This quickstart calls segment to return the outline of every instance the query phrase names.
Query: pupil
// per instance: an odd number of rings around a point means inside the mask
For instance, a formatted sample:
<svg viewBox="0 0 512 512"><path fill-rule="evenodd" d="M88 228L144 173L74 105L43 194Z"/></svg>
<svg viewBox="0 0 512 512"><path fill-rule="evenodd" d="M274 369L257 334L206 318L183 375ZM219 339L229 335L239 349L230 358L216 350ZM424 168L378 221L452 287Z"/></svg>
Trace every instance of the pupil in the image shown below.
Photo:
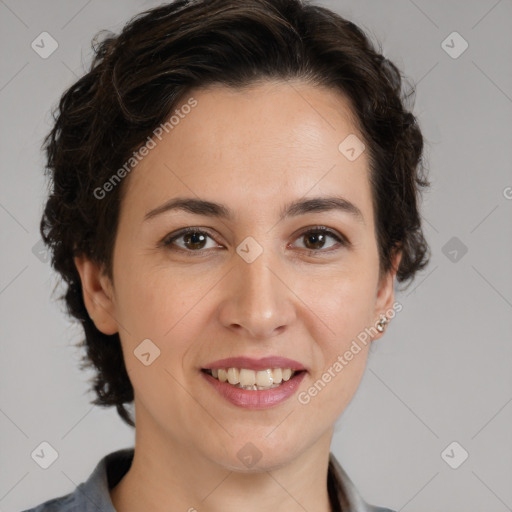
<svg viewBox="0 0 512 512"><path fill-rule="evenodd" d="M311 234L306 237L307 241L306 246L308 246L308 248L311 248L310 245L314 245L319 243L323 244L324 240L323 241L324 234ZM309 243L310 240L313 240L312 244ZM316 243L315 241L316 239Z"/></svg>
<svg viewBox="0 0 512 512"><path fill-rule="evenodd" d="M192 233L186 235L186 244L189 245L195 246L197 244L202 245L200 244L204 244L205 238L205 236L199 233Z"/></svg>

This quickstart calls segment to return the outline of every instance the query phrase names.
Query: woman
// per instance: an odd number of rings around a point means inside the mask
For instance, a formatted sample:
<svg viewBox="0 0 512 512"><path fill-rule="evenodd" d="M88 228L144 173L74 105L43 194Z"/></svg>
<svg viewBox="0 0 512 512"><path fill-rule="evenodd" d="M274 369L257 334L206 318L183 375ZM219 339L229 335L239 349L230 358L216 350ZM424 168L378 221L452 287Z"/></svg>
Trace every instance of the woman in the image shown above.
<svg viewBox="0 0 512 512"><path fill-rule="evenodd" d="M429 251L422 232L418 203L420 188L428 186L421 164L423 138L414 116L404 108L399 70L375 50L359 28L329 10L296 0L206 0L173 2L138 15L117 35L99 42L91 69L62 96L54 128L45 140L52 188L41 223L41 234L52 252L52 264L66 282L68 311L83 324L88 363L96 369L96 405L115 406L122 419L136 428L135 448L110 453L99 462L92 476L73 493L39 505L33 511L55 510L150 511L188 510L387 511L367 504L329 450L336 420L348 405L362 379L371 343L380 338L401 305L394 300L394 281L407 282L428 263ZM133 402L135 418L125 408Z"/></svg>

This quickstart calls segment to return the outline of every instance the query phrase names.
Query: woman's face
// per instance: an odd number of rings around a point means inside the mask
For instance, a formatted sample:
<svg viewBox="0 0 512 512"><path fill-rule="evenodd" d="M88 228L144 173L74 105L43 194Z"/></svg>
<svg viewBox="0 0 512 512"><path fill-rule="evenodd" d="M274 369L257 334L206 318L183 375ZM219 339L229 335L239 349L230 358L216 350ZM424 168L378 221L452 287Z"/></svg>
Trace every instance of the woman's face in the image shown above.
<svg viewBox="0 0 512 512"><path fill-rule="evenodd" d="M182 446L191 454L230 469L247 469L255 459L259 468L279 467L319 443L329 445L335 421L353 397L364 371L370 343L360 334L374 325L393 304L393 273L379 281L379 264L369 179L369 160L344 99L335 92L301 83L267 82L238 92L219 86L192 91L180 105L193 98L196 106L180 110L180 117L132 171L126 180L113 259L113 289L102 276L103 291L90 286L85 301L99 328L107 333L119 332L128 373L134 388L137 434L164 447L166 442ZM246 390L222 381L224 367L245 371L230 370L230 379L256 379L266 387L286 376L287 369L304 369L277 387L265 390ZM176 198L187 200L194 208L161 208ZM218 370L216 379L203 370ZM261 362L261 358L286 358L294 362L275 359ZM194 233L182 234L183 228L193 228ZM220 361L231 358L249 358L236 361Z"/></svg>

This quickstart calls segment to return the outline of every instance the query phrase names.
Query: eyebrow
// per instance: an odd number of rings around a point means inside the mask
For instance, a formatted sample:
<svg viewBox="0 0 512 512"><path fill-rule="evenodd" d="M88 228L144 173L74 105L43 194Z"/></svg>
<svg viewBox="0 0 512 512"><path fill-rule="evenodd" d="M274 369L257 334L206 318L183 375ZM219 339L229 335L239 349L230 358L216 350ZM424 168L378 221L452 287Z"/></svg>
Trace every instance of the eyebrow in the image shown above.
<svg viewBox="0 0 512 512"><path fill-rule="evenodd" d="M280 216L280 220L290 217L296 217L304 214L337 210L347 213L354 217L360 223L365 224L364 216L361 211L356 205L341 197L337 196L328 196L324 197L317 197L297 200L290 203L281 210ZM159 206L147 212L144 217L144 221L151 219L166 212L175 210L188 212L193 214L225 219L233 221L235 217L235 212L225 205L210 201L194 198L179 197L171 199Z"/></svg>

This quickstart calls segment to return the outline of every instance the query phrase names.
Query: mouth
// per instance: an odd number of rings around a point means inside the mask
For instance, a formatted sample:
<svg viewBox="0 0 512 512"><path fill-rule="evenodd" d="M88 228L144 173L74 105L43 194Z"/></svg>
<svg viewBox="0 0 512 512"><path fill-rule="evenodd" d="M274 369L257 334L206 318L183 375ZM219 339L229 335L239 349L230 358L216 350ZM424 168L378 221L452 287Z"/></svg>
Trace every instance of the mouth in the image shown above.
<svg viewBox="0 0 512 512"><path fill-rule="evenodd" d="M263 391L280 387L300 374L305 373L305 370L297 370L289 368L269 368L262 370L255 370L247 368L225 367L227 368L203 369L201 371L219 382L227 384L235 388L251 391Z"/></svg>

